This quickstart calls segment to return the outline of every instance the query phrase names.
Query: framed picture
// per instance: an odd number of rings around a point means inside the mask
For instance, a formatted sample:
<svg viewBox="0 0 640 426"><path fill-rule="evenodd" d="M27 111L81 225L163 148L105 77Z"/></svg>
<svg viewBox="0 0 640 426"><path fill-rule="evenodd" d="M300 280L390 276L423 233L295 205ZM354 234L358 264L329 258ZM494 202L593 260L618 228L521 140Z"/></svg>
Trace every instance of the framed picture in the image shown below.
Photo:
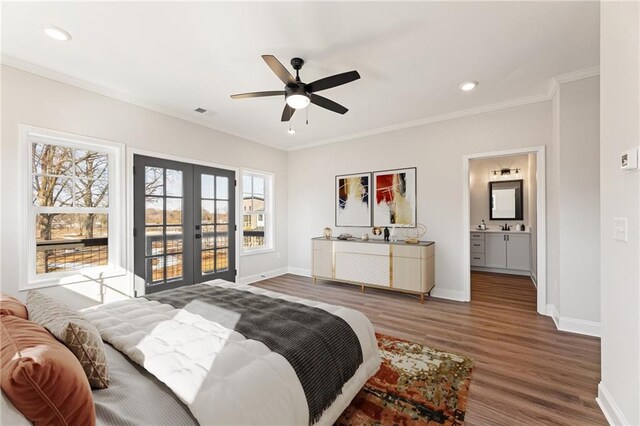
<svg viewBox="0 0 640 426"><path fill-rule="evenodd" d="M336 176L336 185L335 224L338 227L367 227L371 226L371 198L370 194L371 182L371 173L361 173L357 174L345 175Z"/></svg>
<svg viewBox="0 0 640 426"><path fill-rule="evenodd" d="M373 194L374 198L373 215L373 226L394 226L415 227L417 214L416 201L417 196L416 187L416 167L402 169L373 172Z"/></svg>

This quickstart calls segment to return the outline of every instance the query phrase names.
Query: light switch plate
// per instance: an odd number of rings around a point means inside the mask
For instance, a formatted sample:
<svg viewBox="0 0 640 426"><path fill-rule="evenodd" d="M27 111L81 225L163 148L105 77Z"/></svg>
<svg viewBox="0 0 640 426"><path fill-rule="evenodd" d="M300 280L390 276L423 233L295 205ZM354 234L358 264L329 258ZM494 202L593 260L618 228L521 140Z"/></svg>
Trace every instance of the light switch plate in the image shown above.
<svg viewBox="0 0 640 426"><path fill-rule="evenodd" d="M614 220L614 240L626 242L628 241L627 226L627 217L614 217L613 222Z"/></svg>

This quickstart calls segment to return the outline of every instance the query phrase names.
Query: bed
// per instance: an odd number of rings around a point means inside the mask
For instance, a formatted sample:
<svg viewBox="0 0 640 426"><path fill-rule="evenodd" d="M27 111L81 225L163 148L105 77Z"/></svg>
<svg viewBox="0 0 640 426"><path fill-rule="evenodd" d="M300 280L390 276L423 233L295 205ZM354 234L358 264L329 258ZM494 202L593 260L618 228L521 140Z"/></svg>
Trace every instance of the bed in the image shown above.
<svg viewBox="0 0 640 426"><path fill-rule="evenodd" d="M332 425L369 378L377 372L380 362L373 327L363 314L355 310L285 295L258 288L218 280L161 292L144 297L98 306L82 312L96 326L106 344L111 385L106 389L93 390L97 424L122 425L147 424L299 425L310 424Z"/></svg>

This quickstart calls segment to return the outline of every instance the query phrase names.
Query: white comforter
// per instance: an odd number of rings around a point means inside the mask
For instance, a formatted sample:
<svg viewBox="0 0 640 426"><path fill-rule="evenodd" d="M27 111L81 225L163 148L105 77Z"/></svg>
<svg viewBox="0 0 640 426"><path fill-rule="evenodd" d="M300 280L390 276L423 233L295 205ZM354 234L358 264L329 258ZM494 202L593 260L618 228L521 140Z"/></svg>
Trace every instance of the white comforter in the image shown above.
<svg viewBox="0 0 640 426"><path fill-rule="evenodd" d="M84 311L86 317L97 326L103 338L166 384L189 408L201 425L305 425L309 423L308 407L302 387L293 368L283 356L272 351L260 342L246 339L237 332L184 310L177 310L168 305L140 298L100 306ZM317 424L333 424L368 379L378 371L380 362L373 327L364 314L351 309L284 295L255 287L219 281L214 281L207 284L238 289L316 307L327 311L343 319L352 327L362 346L363 363L352 378L344 385L342 393L324 413ZM220 312L228 317L232 312Z"/></svg>

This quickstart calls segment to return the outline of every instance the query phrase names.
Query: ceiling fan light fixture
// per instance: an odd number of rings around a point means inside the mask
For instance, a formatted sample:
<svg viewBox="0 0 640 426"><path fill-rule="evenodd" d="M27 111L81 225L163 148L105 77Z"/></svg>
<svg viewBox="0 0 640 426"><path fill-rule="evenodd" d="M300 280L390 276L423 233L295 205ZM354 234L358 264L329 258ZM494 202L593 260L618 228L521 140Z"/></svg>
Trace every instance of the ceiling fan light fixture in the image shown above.
<svg viewBox="0 0 640 426"><path fill-rule="evenodd" d="M302 109L306 108L309 104L310 100L308 96L303 94L294 93L286 96L286 102L291 108L296 109Z"/></svg>

